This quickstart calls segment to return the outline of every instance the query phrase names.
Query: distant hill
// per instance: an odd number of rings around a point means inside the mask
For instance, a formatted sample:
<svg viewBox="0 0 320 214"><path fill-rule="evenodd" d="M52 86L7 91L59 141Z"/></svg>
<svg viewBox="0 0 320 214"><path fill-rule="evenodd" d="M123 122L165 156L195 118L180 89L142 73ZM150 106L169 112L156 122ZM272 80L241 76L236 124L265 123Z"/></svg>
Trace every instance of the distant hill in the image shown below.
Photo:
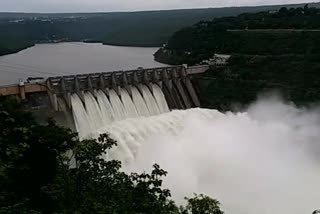
<svg viewBox="0 0 320 214"><path fill-rule="evenodd" d="M279 11L250 13L245 13L238 16L217 18L211 21L202 21L192 26L184 28L176 32L168 41L165 47L159 50L155 55L157 60L169 64L195 64L199 63L203 60L211 58L215 53L228 54L267 55L298 54L320 54L320 9L310 6L295 8L291 8L282 7Z"/></svg>
<svg viewBox="0 0 320 214"><path fill-rule="evenodd" d="M154 13L167 14L171 14L179 12L186 13L187 16L196 14L200 12L204 12L208 11L211 13L216 13L215 17L219 17L233 15L237 15L240 13L246 13L244 12L252 13L261 11L272 10L277 10L282 7L293 8L302 7L306 4L308 4L312 7L320 7L320 2L315 2L311 3L290 4L274 5L259 6L237 7L232 7L214 8L192 9L165 10L151 11L127 12L111 12L89 13L24 13L14 12L16 13L10 12L0 12L0 19L20 19L38 17L38 18L51 17L51 18L58 17L83 17L106 16L111 16L119 14L125 15L128 14L132 14L136 15L149 13L150 14Z"/></svg>
<svg viewBox="0 0 320 214"><path fill-rule="evenodd" d="M9 13L0 13L0 51L0 55L11 53L6 51L1 46L8 39L20 40L19 44L27 44L42 42L76 41L101 42L105 44L128 46L151 46L158 47L163 45L170 37L175 32L185 27L190 26L202 20L211 20L216 17L233 16L243 13L252 13L262 11L268 11L277 10L284 5L276 5L276 6L240 7L197 9L176 10L158 11L130 12L94 13L47 14ZM297 4L293 5L285 5L287 8L294 8L302 6L304 4ZM320 7L319 3L310 4L310 5ZM20 48L26 47L24 45Z"/></svg>

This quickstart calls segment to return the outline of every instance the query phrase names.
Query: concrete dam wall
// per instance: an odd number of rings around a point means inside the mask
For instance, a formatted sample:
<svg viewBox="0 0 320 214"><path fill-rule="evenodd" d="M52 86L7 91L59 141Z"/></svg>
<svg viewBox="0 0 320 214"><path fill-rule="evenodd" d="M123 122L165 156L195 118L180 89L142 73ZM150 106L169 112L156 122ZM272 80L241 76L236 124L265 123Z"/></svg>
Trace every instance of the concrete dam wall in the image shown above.
<svg viewBox="0 0 320 214"><path fill-rule="evenodd" d="M174 66L170 67L109 72L56 77L52 77L43 82L39 82L34 84L24 84L8 87L0 87L0 96L15 96L24 101L26 107L32 111L40 121L44 121L48 117L52 117L61 125L77 130L80 127L75 127L77 123L75 116L75 105L79 107L82 104L82 111L88 112L91 105L100 106L107 104L104 108L111 108L112 114L112 118L123 119L136 116L150 116L170 110L175 109L186 109L201 106L197 95L190 80L190 76L188 72L194 73L197 68L201 73L206 70L205 66L197 67ZM119 109L123 112L119 114ZM95 114L104 114L100 112Z"/></svg>
<svg viewBox="0 0 320 214"><path fill-rule="evenodd" d="M195 107L199 107L200 103L185 69L183 66L171 67L148 69L144 69L128 71L120 71L101 73L78 75L74 76L52 77L47 80L48 93L52 100L53 106L58 111L65 109L59 109L57 102L57 98L59 97L63 99L68 107L71 108L71 94L76 93L83 102L84 100L83 93L88 92L92 93L96 98L96 90L102 90L109 97L109 90L112 89L120 96L120 88L125 88L132 97L132 92L130 86L135 86L142 93L141 85L145 85L152 91L151 83L158 84L161 89L162 89L168 103L170 109L185 109Z"/></svg>

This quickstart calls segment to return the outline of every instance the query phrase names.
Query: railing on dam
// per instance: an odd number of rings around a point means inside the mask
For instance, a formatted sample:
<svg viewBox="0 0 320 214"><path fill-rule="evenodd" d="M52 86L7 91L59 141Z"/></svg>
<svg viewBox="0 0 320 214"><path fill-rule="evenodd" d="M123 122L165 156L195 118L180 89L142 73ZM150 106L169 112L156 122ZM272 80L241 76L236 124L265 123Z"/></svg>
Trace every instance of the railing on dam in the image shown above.
<svg viewBox="0 0 320 214"><path fill-rule="evenodd" d="M101 73L83 74L68 76L50 77L46 81L32 84L21 84L0 87L0 96L14 96L18 97L22 100L28 99L28 94L42 93L48 95L54 110L58 111L62 110L59 102L63 101L66 107L70 109L71 107L71 94L75 93L83 100L83 92L89 92L95 95L97 90L102 90L107 96L111 88L120 96L120 88L126 89L131 96L131 87L133 86L140 90L141 85L146 85L152 92L152 88L151 84L156 84L160 86L171 109L184 109L194 107L199 107L200 103L197 95L189 78L189 75L204 72L210 67L206 66L196 66L192 67L180 66L171 66L173 67L168 67L123 71L105 72Z"/></svg>
<svg viewBox="0 0 320 214"><path fill-rule="evenodd" d="M24 100L26 98L26 94L30 93L45 92L47 91L47 88L44 82L42 84L40 83L34 84L34 83L19 85L14 85L0 86L0 97L3 96L10 96L19 95L20 99Z"/></svg>

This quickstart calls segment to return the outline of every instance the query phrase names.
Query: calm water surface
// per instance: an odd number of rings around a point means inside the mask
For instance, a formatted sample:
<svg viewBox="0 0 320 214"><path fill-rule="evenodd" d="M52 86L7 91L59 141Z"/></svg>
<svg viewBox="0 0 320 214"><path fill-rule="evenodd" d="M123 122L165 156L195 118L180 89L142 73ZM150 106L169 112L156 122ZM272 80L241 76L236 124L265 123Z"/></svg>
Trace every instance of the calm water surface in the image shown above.
<svg viewBox="0 0 320 214"><path fill-rule="evenodd" d="M121 70L135 69L139 67L149 68L154 67L161 67L166 65L154 61L153 55L157 48L124 47L110 46L99 44L77 43L60 43L58 44L40 44L15 54L0 57L0 84L3 85L18 83L19 79L26 79L29 77L44 77L76 74L102 72Z"/></svg>

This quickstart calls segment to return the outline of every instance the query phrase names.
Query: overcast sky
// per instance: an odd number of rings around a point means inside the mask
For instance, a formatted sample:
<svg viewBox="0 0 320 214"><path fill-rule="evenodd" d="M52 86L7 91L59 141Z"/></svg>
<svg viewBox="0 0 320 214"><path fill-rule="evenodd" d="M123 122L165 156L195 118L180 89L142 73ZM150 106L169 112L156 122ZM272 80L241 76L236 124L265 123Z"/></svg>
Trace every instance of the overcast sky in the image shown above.
<svg viewBox="0 0 320 214"><path fill-rule="evenodd" d="M98 12L121 11L155 10L164 9L194 8L220 7L231 6L265 5L276 4L299 3L305 2L308 0L0 0L0 11L3 12Z"/></svg>

